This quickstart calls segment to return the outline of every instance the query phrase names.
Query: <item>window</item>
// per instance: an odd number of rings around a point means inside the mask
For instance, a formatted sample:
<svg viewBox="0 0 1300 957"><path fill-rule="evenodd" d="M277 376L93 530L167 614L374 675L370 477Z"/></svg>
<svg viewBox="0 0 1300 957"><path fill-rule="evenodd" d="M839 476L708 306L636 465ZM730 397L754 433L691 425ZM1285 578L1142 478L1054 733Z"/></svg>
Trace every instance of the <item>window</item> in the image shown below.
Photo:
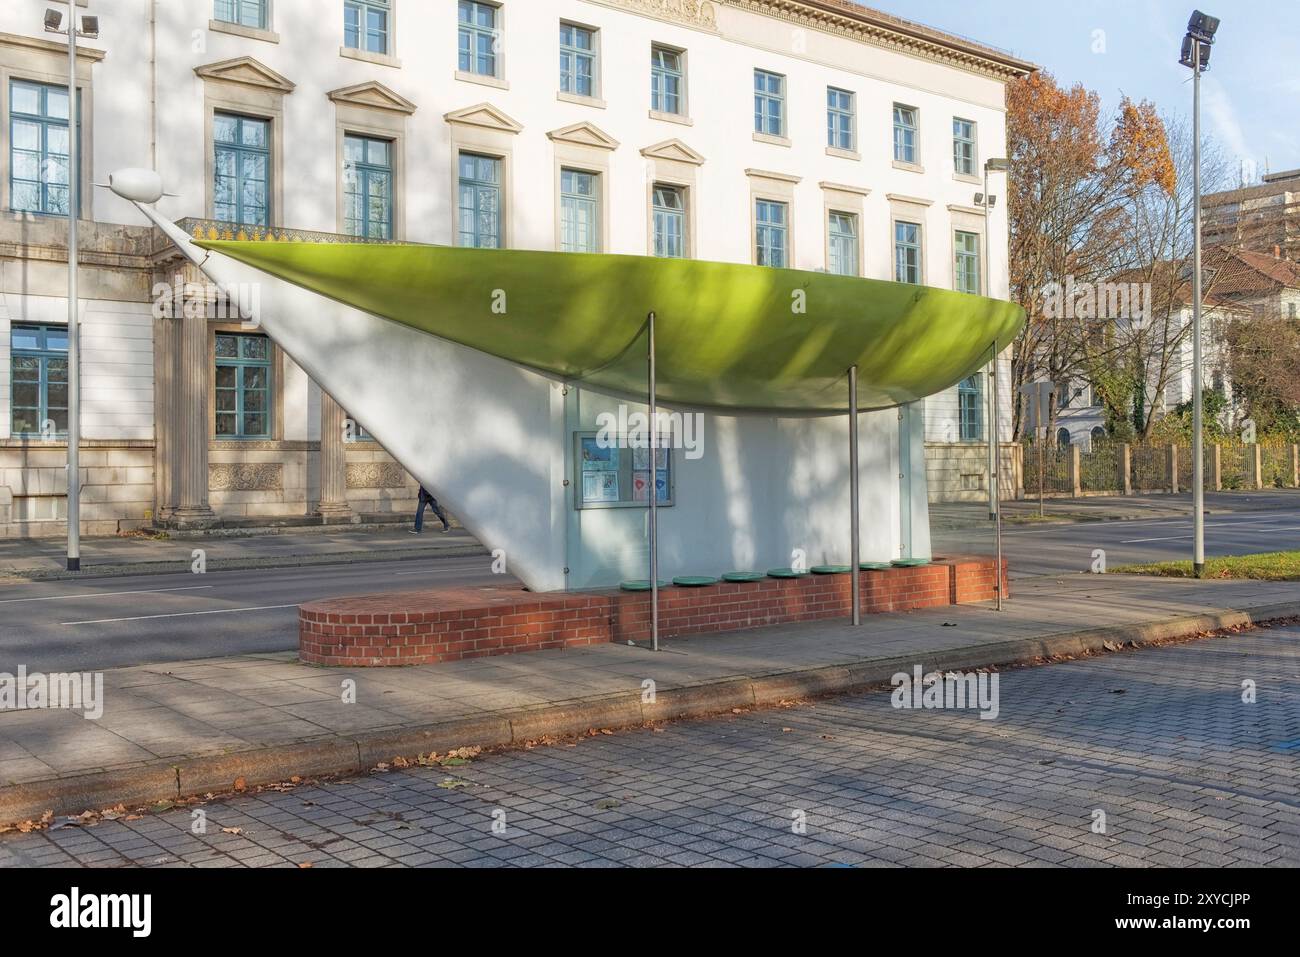
<svg viewBox="0 0 1300 957"><path fill-rule="evenodd" d="M921 265L921 228L919 224L899 221L895 223L895 281L901 283L920 284L922 280Z"/></svg>
<svg viewBox="0 0 1300 957"><path fill-rule="evenodd" d="M68 342L66 326L29 325L14 325L11 329L11 433L16 437L47 437L66 436L68 424L67 396L68 392Z"/></svg>
<svg viewBox="0 0 1300 957"><path fill-rule="evenodd" d="M600 228L598 174L570 169L561 169L561 251L595 253L600 251Z"/></svg>
<svg viewBox="0 0 1300 957"><path fill-rule="evenodd" d="M589 97L595 96L595 71L596 57L595 34L592 30L566 23L560 23L560 88L562 92Z"/></svg>
<svg viewBox="0 0 1300 957"><path fill-rule="evenodd" d="M267 25L267 0L215 0L214 19L222 22L235 24L256 29L265 29Z"/></svg>
<svg viewBox="0 0 1300 957"><path fill-rule="evenodd" d="M830 212L829 217L829 271L833 274L848 276L859 276L859 253L857 215L840 212Z"/></svg>
<svg viewBox="0 0 1300 957"><path fill-rule="evenodd" d="M459 155L459 245L463 247L484 248L500 248L502 240L501 183L501 159L464 152Z"/></svg>
<svg viewBox="0 0 1300 957"><path fill-rule="evenodd" d="M345 44L346 48L381 54L389 54L389 32L390 0L345 0Z"/></svg>
<svg viewBox="0 0 1300 957"><path fill-rule="evenodd" d="M221 439L263 439L271 437L271 344L266 335L218 333L216 337L215 402L216 436Z"/></svg>
<svg viewBox="0 0 1300 957"><path fill-rule="evenodd" d="M1057 408L1062 409L1069 408L1071 404L1073 396L1073 391L1069 382L1059 384L1057 388L1056 399Z"/></svg>
<svg viewBox="0 0 1300 957"><path fill-rule="evenodd" d="M350 235L376 239L391 239L393 235L393 207L392 142L385 140L347 134L344 141L344 184L345 232Z"/></svg>
<svg viewBox="0 0 1300 957"><path fill-rule="evenodd" d="M675 115L684 114L683 84L684 76L682 54L664 47L654 46L652 50L651 89L651 111Z"/></svg>
<svg viewBox="0 0 1300 957"><path fill-rule="evenodd" d="M977 373L959 382L958 393L960 428L960 440L965 441L982 441L984 437L984 400L983 373Z"/></svg>
<svg viewBox="0 0 1300 957"><path fill-rule="evenodd" d="M756 265L784 268L788 265L788 203L765 200L756 200Z"/></svg>
<svg viewBox="0 0 1300 957"><path fill-rule="evenodd" d="M474 0L459 0L458 8L459 26L458 42L459 50L459 71L466 73L490 77L498 77L497 46L499 39L497 19L499 10L495 5Z"/></svg>
<svg viewBox="0 0 1300 957"><path fill-rule="evenodd" d="M217 113L214 118L215 163L214 168L214 216L217 220L248 225L269 226L270 189L269 182L270 152L270 121L231 114Z"/></svg>
<svg viewBox="0 0 1300 957"><path fill-rule="evenodd" d="M754 130L758 133L782 138L785 134L784 102L785 98L785 77L780 75L756 69L754 73Z"/></svg>
<svg viewBox="0 0 1300 957"><path fill-rule="evenodd" d="M893 129L894 161L902 163L917 165L917 112L915 108L895 104L893 108Z"/></svg>
<svg viewBox="0 0 1300 957"><path fill-rule="evenodd" d="M1090 430L1090 438L1093 443L1102 442L1106 440L1106 433L1104 427L1096 426Z"/></svg>
<svg viewBox="0 0 1300 957"><path fill-rule="evenodd" d="M1068 449L1071 445L1071 436L1069 430L1063 427L1057 430L1057 443L1059 448L1064 449Z"/></svg>
<svg viewBox="0 0 1300 957"><path fill-rule="evenodd" d="M954 169L957 174L967 176L975 176L977 172L975 122L959 118L953 118L953 141Z"/></svg>
<svg viewBox="0 0 1300 957"><path fill-rule="evenodd" d="M653 190L653 254L658 257L669 258L684 258L686 254L686 210L684 190L679 187L656 184Z"/></svg>
<svg viewBox="0 0 1300 957"><path fill-rule="evenodd" d="M977 233L961 231L956 231L954 235L954 282L956 291L977 295L981 293L982 281L980 255L980 237Z"/></svg>
<svg viewBox="0 0 1300 957"><path fill-rule="evenodd" d="M855 149L855 94L828 86L827 98L828 146L832 148L850 151Z"/></svg>
<svg viewBox="0 0 1300 957"><path fill-rule="evenodd" d="M20 81L14 81L11 86L10 118L11 128L11 210L67 216L69 197L69 99L66 87Z"/></svg>

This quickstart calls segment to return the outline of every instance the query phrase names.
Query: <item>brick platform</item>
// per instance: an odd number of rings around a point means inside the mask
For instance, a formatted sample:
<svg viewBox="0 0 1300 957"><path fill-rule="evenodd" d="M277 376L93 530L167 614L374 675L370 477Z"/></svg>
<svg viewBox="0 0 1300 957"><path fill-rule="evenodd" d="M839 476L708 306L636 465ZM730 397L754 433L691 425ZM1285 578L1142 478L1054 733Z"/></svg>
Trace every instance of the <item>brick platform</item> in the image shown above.
<svg viewBox="0 0 1300 957"><path fill-rule="evenodd" d="M650 636L650 594L617 591L533 594L517 588L461 587L310 602L300 607L300 658L305 662L348 667L414 665L526 651L571 647L612 641L647 640ZM667 587L660 592L660 635L670 637L848 616L851 610L851 577L842 574L719 584L697 588ZM940 559L926 566L860 572L864 613L894 612L994 599L994 560L986 558Z"/></svg>

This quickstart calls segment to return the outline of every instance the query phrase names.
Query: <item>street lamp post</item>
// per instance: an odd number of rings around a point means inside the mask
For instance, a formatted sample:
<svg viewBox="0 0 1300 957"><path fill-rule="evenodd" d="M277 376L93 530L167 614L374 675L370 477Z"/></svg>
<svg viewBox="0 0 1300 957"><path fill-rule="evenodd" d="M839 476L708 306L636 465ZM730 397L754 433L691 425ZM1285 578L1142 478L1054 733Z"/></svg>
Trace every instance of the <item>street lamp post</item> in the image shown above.
<svg viewBox="0 0 1300 957"><path fill-rule="evenodd" d="M1193 70L1193 179L1194 201L1193 274L1193 367L1192 373L1193 415L1192 455L1193 459L1193 517L1194 523L1193 568L1196 578L1203 577L1205 561L1204 548L1204 478L1202 348L1201 318L1202 302L1200 112L1200 76L1208 67L1211 49L1220 21L1197 10L1191 16L1182 45L1180 63Z"/></svg>
<svg viewBox="0 0 1300 957"><path fill-rule="evenodd" d="M996 339L991 347L988 381L988 433L987 437L988 457L989 515L995 526L996 552L996 610L1002 609L1002 544L1000 514L1000 455L998 401L998 353ZM983 165L983 192L979 198L983 209L982 294L991 297L991 274L990 211L994 204L988 190L989 172L1008 172L1011 166L1007 158L989 158Z"/></svg>
<svg viewBox="0 0 1300 957"><path fill-rule="evenodd" d="M62 29L63 13L47 9L44 19L45 32L67 35L68 41L68 87L69 109L68 134L68 297L67 494L67 571L80 572L80 481L79 460L80 424L79 300L78 293L78 226L80 195L80 164L78 158L79 99L77 93L77 37L98 38L98 16L85 15L81 17L81 29L77 27L75 7L70 12L67 29Z"/></svg>

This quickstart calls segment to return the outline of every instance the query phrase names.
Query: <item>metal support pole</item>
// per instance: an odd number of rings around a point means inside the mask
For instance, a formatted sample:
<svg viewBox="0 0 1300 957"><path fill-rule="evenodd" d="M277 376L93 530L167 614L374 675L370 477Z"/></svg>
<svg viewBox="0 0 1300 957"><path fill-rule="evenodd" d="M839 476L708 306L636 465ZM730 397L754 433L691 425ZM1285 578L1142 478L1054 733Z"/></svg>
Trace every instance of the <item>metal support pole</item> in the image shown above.
<svg viewBox="0 0 1300 957"><path fill-rule="evenodd" d="M986 161L983 171L983 221L984 247L981 258L983 269L983 283L982 294L987 297L991 296L991 285L990 244L988 179L989 171ZM996 400L991 396L990 405L989 473L990 478L996 474ZM989 381L991 385L996 372L997 352L995 342L991 350ZM996 520L996 488L990 484L990 520Z"/></svg>
<svg viewBox="0 0 1300 957"><path fill-rule="evenodd" d="M851 519L851 542L850 565L852 577L851 593L852 607L852 623L856 626L861 624L860 579L860 508L859 483L857 364L848 369L849 405L849 440Z"/></svg>
<svg viewBox="0 0 1300 957"><path fill-rule="evenodd" d="M989 457L990 515L994 522L996 547L995 593L997 611L1002 609L1003 592L1002 583L1002 532L1000 510L1000 460L998 406L997 344L995 340L991 347L992 359L990 363L989 390Z"/></svg>
<svg viewBox="0 0 1300 957"><path fill-rule="evenodd" d="M80 199L80 164L78 160L78 130L79 106L76 81L77 11L75 5L70 7L68 21L68 82L69 108L68 136L70 164L68 198L68 303L67 492L67 571L80 571L80 482L79 459L80 425L79 310L78 291L78 210Z"/></svg>
<svg viewBox="0 0 1300 957"><path fill-rule="evenodd" d="M654 651L659 651L658 565L657 544L657 459L658 441L655 330L655 312L650 312L648 316L648 385L649 407L649 487L648 491L649 511L649 534L652 642Z"/></svg>
<svg viewBox="0 0 1300 957"><path fill-rule="evenodd" d="M1193 295L1193 421L1192 454L1193 458L1192 499L1194 526L1194 546L1193 565L1195 578L1203 578L1205 562L1204 539L1204 484L1202 342L1201 322L1202 288L1200 116L1201 42L1193 41L1193 63L1194 93L1193 130L1194 169L1193 174L1194 204Z"/></svg>

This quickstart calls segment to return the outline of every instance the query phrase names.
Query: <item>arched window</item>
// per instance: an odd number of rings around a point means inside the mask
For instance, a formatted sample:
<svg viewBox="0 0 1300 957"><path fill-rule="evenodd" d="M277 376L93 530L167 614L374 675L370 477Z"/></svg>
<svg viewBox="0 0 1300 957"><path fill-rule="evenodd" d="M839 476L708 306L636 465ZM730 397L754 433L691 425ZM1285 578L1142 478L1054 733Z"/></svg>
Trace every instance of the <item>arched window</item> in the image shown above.
<svg viewBox="0 0 1300 957"><path fill-rule="evenodd" d="M1104 440L1106 436L1105 429L1099 426L1093 427L1090 434L1093 441Z"/></svg>
<svg viewBox="0 0 1300 957"><path fill-rule="evenodd" d="M1071 438L1069 430L1066 428L1060 428L1057 432L1057 440L1059 448L1068 448L1071 444Z"/></svg>

